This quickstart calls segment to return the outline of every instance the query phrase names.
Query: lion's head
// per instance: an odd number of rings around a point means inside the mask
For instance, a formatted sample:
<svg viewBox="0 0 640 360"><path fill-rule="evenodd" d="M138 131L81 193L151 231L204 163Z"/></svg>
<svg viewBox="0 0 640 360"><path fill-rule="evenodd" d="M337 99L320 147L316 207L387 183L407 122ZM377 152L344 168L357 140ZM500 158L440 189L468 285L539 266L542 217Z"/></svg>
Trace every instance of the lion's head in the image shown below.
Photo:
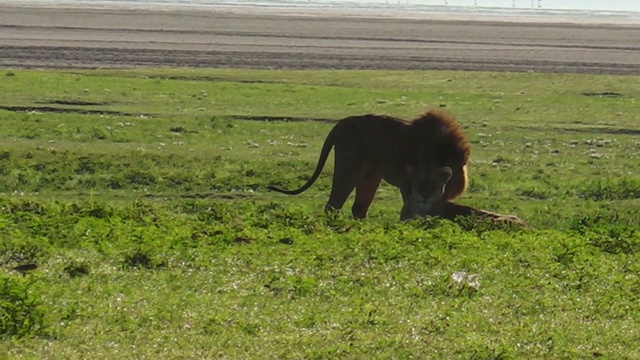
<svg viewBox="0 0 640 360"><path fill-rule="evenodd" d="M464 193L468 183L466 166L469 160L471 152L471 145L461 128L452 115L437 109L432 109L420 115L411 122L412 134L412 139L411 143L416 157L413 161L414 166L419 166L418 172L427 173L431 171L435 173L446 166L451 171L451 175L447 182L444 196L446 200L454 200Z"/></svg>

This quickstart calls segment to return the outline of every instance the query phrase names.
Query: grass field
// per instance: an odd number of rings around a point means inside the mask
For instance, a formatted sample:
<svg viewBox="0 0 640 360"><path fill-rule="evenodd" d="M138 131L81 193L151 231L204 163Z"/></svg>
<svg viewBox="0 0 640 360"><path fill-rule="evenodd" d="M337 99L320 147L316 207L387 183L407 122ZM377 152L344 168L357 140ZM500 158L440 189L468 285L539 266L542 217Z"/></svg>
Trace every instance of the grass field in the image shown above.
<svg viewBox="0 0 640 360"><path fill-rule="evenodd" d="M183 69L52 71L0 70L0 359L283 358L436 358L485 359L532 358L639 358L640 326L640 232L640 141L640 76L615 76L524 73L361 71L268 71ZM516 214L530 225L527 229L498 228L471 221L457 224L431 218L399 223L400 195L395 188L383 184L365 221L350 220L348 204L339 217L328 217L321 211L330 190L331 162L313 188L295 198L267 192L264 187L272 182L291 189L302 184L313 171L321 145L334 120L363 113L380 113L410 118L430 107L443 107L457 117L472 143L469 190L458 202L497 212ZM34 262L39 267L23 276L11 267Z"/></svg>

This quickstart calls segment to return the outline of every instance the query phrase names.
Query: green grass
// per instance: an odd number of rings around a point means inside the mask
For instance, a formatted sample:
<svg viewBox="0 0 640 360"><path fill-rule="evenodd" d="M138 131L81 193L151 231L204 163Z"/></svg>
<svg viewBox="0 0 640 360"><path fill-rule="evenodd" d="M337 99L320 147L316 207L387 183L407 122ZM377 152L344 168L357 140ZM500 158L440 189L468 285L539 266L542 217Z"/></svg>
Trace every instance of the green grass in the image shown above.
<svg viewBox="0 0 640 360"><path fill-rule="evenodd" d="M70 71L6 70L0 72L0 355L10 359L159 358L450 358L473 359L541 358L638 358L640 238L637 210L640 206L638 76L618 76L518 73L359 71L266 71L190 69ZM321 212L331 185L331 163L313 188L295 198L268 192L263 188L272 182L291 188L301 185L311 173L331 123L303 119L338 119L351 115L374 112L409 118L432 106L441 106L456 115L472 142L469 191L458 201L488 210L517 214L531 226L525 230L498 228L475 222L457 224L430 219L399 223L400 197L396 189L383 184L365 222L349 219L349 201L340 216L331 219ZM479 275L480 286L451 279L458 271ZM40 267L22 277L10 267L35 261ZM292 118L303 121L259 121Z"/></svg>

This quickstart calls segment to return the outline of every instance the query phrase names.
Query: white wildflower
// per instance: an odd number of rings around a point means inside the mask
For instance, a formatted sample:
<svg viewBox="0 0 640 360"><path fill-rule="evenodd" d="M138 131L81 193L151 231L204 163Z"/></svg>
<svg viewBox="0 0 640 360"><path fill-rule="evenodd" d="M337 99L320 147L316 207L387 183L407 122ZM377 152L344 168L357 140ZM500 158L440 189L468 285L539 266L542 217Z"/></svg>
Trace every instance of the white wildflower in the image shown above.
<svg viewBox="0 0 640 360"><path fill-rule="evenodd" d="M247 140L246 143L250 148L255 148L260 147L260 145L252 140Z"/></svg>
<svg viewBox="0 0 640 360"><path fill-rule="evenodd" d="M470 274L464 271L457 271L452 274L452 278L453 282L459 285L463 286L467 286L474 289L474 290L478 290L480 286L479 279L482 276L478 274Z"/></svg>
<svg viewBox="0 0 640 360"><path fill-rule="evenodd" d="M308 144L303 143L299 143L287 142L287 145L294 147L297 147L304 148L308 147Z"/></svg>

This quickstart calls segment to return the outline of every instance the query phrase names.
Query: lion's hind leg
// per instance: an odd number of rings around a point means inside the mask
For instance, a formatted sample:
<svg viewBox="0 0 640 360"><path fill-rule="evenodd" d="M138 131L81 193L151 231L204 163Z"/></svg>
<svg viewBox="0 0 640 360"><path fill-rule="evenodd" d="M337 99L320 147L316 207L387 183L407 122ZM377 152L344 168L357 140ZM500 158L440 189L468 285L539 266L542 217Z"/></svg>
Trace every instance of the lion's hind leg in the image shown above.
<svg viewBox="0 0 640 360"><path fill-rule="evenodd" d="M355 187L355 184L343 183L338 184L335 180L335 175L334 180L329 199L327 203L324 208L325 212L331 212L340 210Z"/></svg>
<svg viewBox="0 0 640 360"><path fill-rule="evenodd" d="M348 137L359 135L350 133L344 134L345 138L337 140L335 147L335 153L334 172L332 182L332 187L328 202L325 206L325 211L340 210L363 176L367 167L365 158L359 145Z"/></svg>
<svg viewBox="0 0 640 360"><path fill-rule="evenodd" d="M352 209L353 218L362 219L366 218L368 210L372 201L381 182L382 178L383 177L375 175L373 176L366 177L359 179L356 185L356 191L355 200Z"/></svg>
<svg viewBox="0 0 640 360"><path fill-rule="evenodd" d="M357 159L352 154L349 156L340 156L343 155L348 155L350 152L342 150L336 145L334 172L332 182L332 186L328 202L325 206L325 212L330 212L340 210L356 186L358 178L361 173L361 165L359 165Z"/></svg>

